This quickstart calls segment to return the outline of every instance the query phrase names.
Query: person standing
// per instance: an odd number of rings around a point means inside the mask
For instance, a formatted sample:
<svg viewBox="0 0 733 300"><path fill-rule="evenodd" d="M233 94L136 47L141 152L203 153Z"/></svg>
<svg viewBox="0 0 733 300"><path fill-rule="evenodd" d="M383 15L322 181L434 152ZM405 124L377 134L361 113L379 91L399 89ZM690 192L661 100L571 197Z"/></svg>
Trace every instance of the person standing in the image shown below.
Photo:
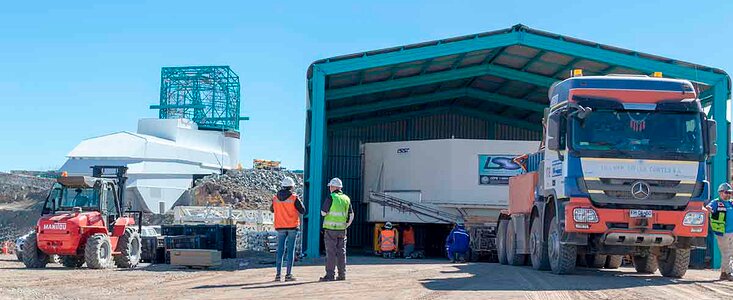
<svg viewBox="0 0 733 300"><path fill-rule="evenodd" d="M733 280L731 273L733 270L733 266L731 261L733 258L733 217L728 217L728 211L733 212L733 200L730 199L733 194L733 189L729 183L722 183L718 188L718 197L709 203L706 207L709 211L711 228L715 235L721 256L721 269L720 280Z"/></svg>
<svg viewBox="0 0 733 300"><path fill-rule="evenodd" d="M402 234L403 248L403 254L404 258L412 258L412 255L415 249L415 238L413 229L410 224L406 224Z"/></svg>
<svg viewBox="0 0 733 300"><path fill-rule="evenodd" d="M285 281L294 281L295 279L292 274L292 266L294 261L295 243L296 237L300 223L300 216L306 213L302 200L293 191L295 184L294 180L289 177L285 177L281 183L281 189L273 197L270 209L274 214L274 226L277 232L276 269L275 281L281 281L281 270L283 261L285 258L286 270Z"/></svg>
<svg viewBox="0 0 733 300"><path fill-rule="evenodd" d="M326 252L326 263L325 267L326 275L318 280L323 281L346 280L346 230L350 225L354 218L353 208L350 204L350 198L342 192L343 184L339 178L332 178L329 183L330 194L325 200L322 205L321 214L324 218L323 224L324 234L324 241ZM338 267L338 277L335 277L334 269Z"/></svg>
<svg viewBox="0 0 733 300"><path fill-rule="evenodd" d="M461 262L465 262L465 256L469 250L470 238L462 223L456 223L454 227L446 239L446 245L445 245L448 257L453 263L458 261Z"/></svg>

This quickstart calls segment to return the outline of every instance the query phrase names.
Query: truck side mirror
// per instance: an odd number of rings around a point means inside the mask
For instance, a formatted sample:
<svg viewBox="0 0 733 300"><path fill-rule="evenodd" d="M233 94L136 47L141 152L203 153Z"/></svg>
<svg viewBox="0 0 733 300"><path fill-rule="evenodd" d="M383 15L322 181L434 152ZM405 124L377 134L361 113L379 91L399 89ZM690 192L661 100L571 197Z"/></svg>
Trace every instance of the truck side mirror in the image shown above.
<svg viewBox="0 0 733 300"><path fill-rule="evenodd" d="M560 139L561 132L560 127L560 114L551 114L548 118L546 135L547 135L547 150L559 151L562 147Z"/></svg>
<svg viewBox="0 0 733 300"><path fill-rule="evenodd" d="M709 119L706 121L707 129L707 140L708 156L712 156L716 155L717 151L717 142L716 144L717 136L717 123L715 120Z"/></svg>

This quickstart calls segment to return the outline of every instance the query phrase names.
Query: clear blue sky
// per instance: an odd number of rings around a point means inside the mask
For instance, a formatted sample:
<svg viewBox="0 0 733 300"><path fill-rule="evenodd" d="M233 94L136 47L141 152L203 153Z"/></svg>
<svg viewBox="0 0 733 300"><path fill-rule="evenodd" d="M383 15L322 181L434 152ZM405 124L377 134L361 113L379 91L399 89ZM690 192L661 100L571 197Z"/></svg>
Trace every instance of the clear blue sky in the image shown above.
<svg viewBox="0 0 733 300"><path fill-rule="evenodd" d="M165 66L203 65L230 65L241 78L243 105L242 114L252 118L242 124L241 160L248 166L253 158L277 159L293 170L302 168L305 112L305 72L311 62L320 58L498 29L521 23L539 29L733 71L733 1L566 1L475 1L362 1L358 5L343 1L240 1L222 2L212 1L49 1L45 3L16 1L3 4L0 17L0 170L57 168L63 164L66 154L82 139L124 130L135 131L137 118L158 116L147 107L158 102L160 67Z"/></svg>

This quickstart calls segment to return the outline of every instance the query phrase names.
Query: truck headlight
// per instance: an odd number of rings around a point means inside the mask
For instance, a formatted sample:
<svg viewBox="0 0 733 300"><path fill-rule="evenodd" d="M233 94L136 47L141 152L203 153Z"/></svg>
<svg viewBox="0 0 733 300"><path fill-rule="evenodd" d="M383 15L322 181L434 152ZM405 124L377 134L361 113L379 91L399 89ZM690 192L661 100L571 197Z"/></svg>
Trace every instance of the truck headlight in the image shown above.
<svg viewBox="0 0 733 300"><path fill-rule="evenodd" d="M577 208L573 209L573 217L575 222L590 223L596 223L599 221L598 216L595 210L590 208Z"/></svg>
<svg viewBox="0 0 733 300"><path fill-rule="evenodd" d="M683 221L683 225L686 226L702 226L704 223L705 217L705 213L703 212L688 212L685 216Z"/></svg>

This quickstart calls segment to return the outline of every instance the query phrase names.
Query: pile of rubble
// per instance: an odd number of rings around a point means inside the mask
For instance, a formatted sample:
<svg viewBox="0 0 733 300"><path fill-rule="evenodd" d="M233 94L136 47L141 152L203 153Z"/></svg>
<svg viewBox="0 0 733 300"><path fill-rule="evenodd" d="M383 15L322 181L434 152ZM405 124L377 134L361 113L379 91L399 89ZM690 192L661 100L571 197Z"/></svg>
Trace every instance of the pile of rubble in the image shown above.
<svg viewBox="0 0 733 300"><path fill-rule="evenodd" d="M225 174L216 174L205 177L196 181L195 186L190 192L193 196L193 205L215 205L230 204L237 209L269 209L272 197L279 189L281 180L286 176L292 178L296 183L294 192L301 196L303 192L303 179L302 175L283 170L282 171L272 170L249 169L240 171L229 171Z"/></svg>
<svg viewBox="0 0 733 300"><path fill-rule="evenodd" d="M0 173L0 242L8 240L13 240L17 237L26 233L35 225L46 197L55 180L30 176Z"/></svg>

